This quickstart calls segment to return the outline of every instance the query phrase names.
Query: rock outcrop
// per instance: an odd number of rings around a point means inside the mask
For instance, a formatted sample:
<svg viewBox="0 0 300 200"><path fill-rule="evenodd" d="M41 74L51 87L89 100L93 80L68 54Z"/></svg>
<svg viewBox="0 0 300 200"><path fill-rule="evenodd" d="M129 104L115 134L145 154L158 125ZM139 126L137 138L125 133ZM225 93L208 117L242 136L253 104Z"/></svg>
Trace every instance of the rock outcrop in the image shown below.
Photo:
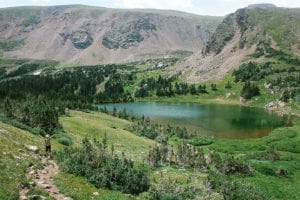
<svg viewBox="0 0 300 200"><path fill-rule="evenodd" d="M156 29L155 25L150 23L148 19L143 18L124 24L115 22L112 26L111 30L107 31L104 35L102 40L102 44L106 47L110 49L116 49L120 48L127 49L132 46L138 46L138 44L144 40L144 35L143 37L142 32L145 32L146 37L150 37L151 32L155 31Z"/></svg>

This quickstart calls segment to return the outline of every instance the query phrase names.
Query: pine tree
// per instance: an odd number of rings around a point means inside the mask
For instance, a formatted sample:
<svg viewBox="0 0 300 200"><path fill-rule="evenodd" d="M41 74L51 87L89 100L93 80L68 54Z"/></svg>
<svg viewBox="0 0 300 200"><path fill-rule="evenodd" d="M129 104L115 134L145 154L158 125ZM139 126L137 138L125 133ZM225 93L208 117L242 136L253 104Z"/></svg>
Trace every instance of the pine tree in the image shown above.
<svg viewBox="0 0 300 200"><path fill-rule="evenodd" d="M115 106L113 107L113 111L112 115L116 117L117 115L117 110Z"/></svg>
<svg viewBox="0 0 300 200"><path fill-rule="evenodd" d="M229 80L225 86L226 89L231 89L232 87L230 83L230 82Z"/></svg>
<svg viewBox="0 0 300 200"><path fill-rule="evenodd" d="M195 95L197 94L197 90L196 89L195 84L191 84L193 85L190 85L190 94Z"/></svg>
<svg viewBox="0 0 300 200"><path fill-rule="evenodd" d="M107 147L107 134L105 131L104 136L102 140L102 142L104 150L105 151Z"/></svg>
<svg viewBox="0 0 300 200"><path fill-rule="evenodd" d="M13 108L11 102L11 101L7 96L4 101L4 111L6 116L9 117L13 117Z"/></svg>

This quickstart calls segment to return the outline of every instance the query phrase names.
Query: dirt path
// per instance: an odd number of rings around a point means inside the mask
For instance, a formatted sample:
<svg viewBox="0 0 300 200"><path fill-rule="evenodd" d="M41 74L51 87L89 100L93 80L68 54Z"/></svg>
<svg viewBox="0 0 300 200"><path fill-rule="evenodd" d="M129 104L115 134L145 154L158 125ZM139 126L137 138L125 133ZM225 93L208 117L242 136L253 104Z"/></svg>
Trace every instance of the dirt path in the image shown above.
<svg viewBox="0 0 300 200"><path fill-rule="evenodd" d="M70 200L73 198L67 197L61 193L57 187L54 182L53 177L57 175L59 171L59 168L57 164L52 160L48 159L45 157L41 157L43 163L45 167L41 170L35 168L37 167L34 166L30 167L28 172L27 177L32 179L38 188L43 190L49 194L49 195L58 200ZM25 200L27 199L26 194L27 193L29 189L25 188L20 190L20 200Z"/></svg>

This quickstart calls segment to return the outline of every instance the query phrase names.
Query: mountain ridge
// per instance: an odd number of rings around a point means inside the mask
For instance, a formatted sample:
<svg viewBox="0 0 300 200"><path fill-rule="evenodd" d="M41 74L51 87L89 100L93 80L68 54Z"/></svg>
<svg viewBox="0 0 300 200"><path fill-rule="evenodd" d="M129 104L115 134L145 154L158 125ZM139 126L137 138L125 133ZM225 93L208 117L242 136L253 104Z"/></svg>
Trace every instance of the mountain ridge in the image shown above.
<svg viewBox="0 0 300 200"><path fill-rule="evenodd" d="M267 41L273 48L294 54L300 57L300 38L298 33L300 33L300 12L299 8L290 9L274 7L266 8L250 8L246 7L238 10L234 13L226 16L222 22L217 27L215 32L211 35L203 49L195 53L178 64L176 68L176 73L190 72L185 78L185 81L193 83L217 80L221 79L230 71L237 68L241 63L255 59L249 55L253 54L256 50L257 45L262 41Z"/></svg>
<svg viewBox="0 0 300 200"><path fill-rule="evenodd" d="M181 51L191 52L201 49L216 25L221 18L217 17L199 16L182 12L154 10L145 10L135 9L131 10L109 9L105 8L76 5L77 6L26 7L22 7L3 9L0 10L0 28L1 38L0 40L6 48L2 48L3 54L25 58L42 59L55 59L64 62L79 62L85 64L91 64L123 62L142 60L149 58L166 57L172 55L172 52Z"/></svg>

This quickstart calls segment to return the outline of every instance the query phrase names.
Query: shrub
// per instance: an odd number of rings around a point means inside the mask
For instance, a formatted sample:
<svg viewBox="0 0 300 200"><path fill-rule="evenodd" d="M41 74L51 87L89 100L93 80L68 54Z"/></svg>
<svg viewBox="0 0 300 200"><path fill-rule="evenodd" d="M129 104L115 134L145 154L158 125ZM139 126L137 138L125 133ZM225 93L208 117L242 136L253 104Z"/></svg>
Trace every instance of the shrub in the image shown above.
<svg viewBox="0 0 300 200"><path fill-rule="evenodd" d="M220 154L215 152L211 152L210 155L211 164L214 166L217 171L225 175L229 175L240 174L246 176L250 176L254 175L254 171L248 162L239 158L236 158L232 156L226 156L222 158L221 158Z"/></svg>
<svg viewBox="0 0 300 200"><path fill-rule="evenodd" d="M212 189L222 194L223 198L226 199L233 199L254 200L263 200L268 198L263 193L253 186L246 183L242 181L238 181L234 180L230 177L215 173L215 172L211 171L209 172L208 181Z"/></svg>
<svg viewBox="0 0 300 200"><path fill-rule="evenodd" d="M195 199L196 193L202 192L200 191L195 191L195 189L193 186L189 185L184 185L176 184L172 181L168 180L164 180L152 188L151 188L149 192L149 198L147 199L156 200L174 200L191 199Z"/></svg>
<svg viewBox="0 0 300 200"><path fill-rule="evenodd" d="M117 155L113 155L113 152L109 153L107 151L106 139L101 143L95 140L92 142L85 138L82 142L82 148L67 148L62 151L57 152L58 159L62 166L62 169L67 172L73 174L77 176L82 176L86 177L88 181L97 187L106 187L104 188L119 190L126 193L134 194L138 194L145 191L149 190L149 183L148 170L144 164L138 164L123 157L121 160Z"/></svg>
<svg viewBox="0 0 300 200"><path fill-rule="evenodd" d="M251 99L252 97L260 95L260 91L258 87L259 86L256 86L250 83L250 81L246 81L244 85L241 92L241 96L245 98L246 99Z"/></svg>
<svg viewBox="0 0 300 200"><path fill-rule="evenodd" d="M259 165L255 166L255 169L259 172L263 174L271 176L275 176L276 175L276 171L275 167L268 165L257 164Z"/></svg>
<svg viewBox="0 0 300 200"><path fill-rule="evenodd" d="M69 136L65 133L61 131L60 133L59 131L59 133L55 135L55 139L60 143L64 145L68 146L72 144L72 140L70 136Z"/></svg>
<svg viewBox="0 0 300 200"><path fill-rule="evenodd" d="M278 152L274 150L267 150L269 151L256 152L252 157L254 159L261 160L265 160L274 161L272 162L279 160L280 160L280 156Z"/></svg>
<svg viewBox="0 0 300 200"><path fill-rule="evenodd" d="M231 89L232 87L230 82L228 81L226 85L225 86L226 89Z"/></svg>
<svg viewBox="0 0 300 200"><path fill-rule="evenodd" d="M218 170L227 175L235 174L238 173L244 175L253 175L254 173L253 169L250 166L246 161L236 158L232 157L234 156L230 156L226 158L225 158L223 162L224 162L222 168Z"/></svg>
<svg viewBox="0 0 300 200"><path fill-rule="evenodd" d="M72 140L68 137L61 137L57 139L58 142L64 145L68 146L72 144Z"/></svg>
<svg viewBox="0 0 300 200"><path fill-rule="evenodd" d="M195 137L191 138L193 139L188 140L188 142L195 146L198 146L209 145L213 143L213 139L208 137L202 137L199 136Z"/></svg>
<svg viewBox="0 0 300 200"><path fill-rule="evenodd" d="M282 167L282 166L278 168L276 172L277 177L278 176L282 176L287 177L289 174L288 169L284 167Z"/></svg>

